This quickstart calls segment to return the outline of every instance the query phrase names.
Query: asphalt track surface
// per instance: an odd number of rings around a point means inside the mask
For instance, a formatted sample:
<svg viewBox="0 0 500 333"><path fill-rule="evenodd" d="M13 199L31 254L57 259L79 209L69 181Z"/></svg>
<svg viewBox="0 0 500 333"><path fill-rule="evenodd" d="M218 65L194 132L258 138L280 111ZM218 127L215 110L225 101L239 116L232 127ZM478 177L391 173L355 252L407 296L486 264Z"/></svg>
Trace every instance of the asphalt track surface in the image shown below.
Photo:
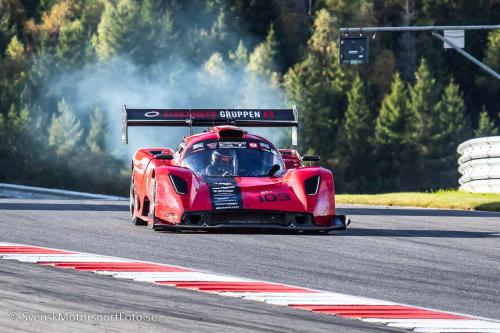
<svg viewBox="0 0 500 333"><path fill-rule="evenodd" d="M338 210L350 216L353 222L346 232L333 232L325 236L249 233L175 233L157 232L130 224L127 203L116 201L0 199L0 241L34 245L158 262L250 278L343 293L480 316L500 320L500 213L352 206L343 206ZM69 331L138 331L218 331L319 332L401 332L396 329L337 317L215 295L211 295L142 283L118 280L89 273L58 269L0 259L0 326L3 331ZM12 313L67 311L97 314L134 313L158 315L155 322L110 321L96 323L82 322L10 321L8 313Z"/></svg>

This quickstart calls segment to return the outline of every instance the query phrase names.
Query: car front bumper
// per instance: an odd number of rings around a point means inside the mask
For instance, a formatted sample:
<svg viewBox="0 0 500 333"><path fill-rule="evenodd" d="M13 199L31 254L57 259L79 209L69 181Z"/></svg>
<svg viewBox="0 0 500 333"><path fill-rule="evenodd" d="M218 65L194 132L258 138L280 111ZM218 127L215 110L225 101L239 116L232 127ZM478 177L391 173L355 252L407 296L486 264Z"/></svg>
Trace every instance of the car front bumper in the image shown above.
<svg viewBox="0 0 500 333"><path fill-rule="evenodd" d="M319 226L313 223L314 217L310 214L302 213L280 212L266 212L244 211L237 212L231 211L221 212L216 211L214 212L189 212L184 214L179 224L164 223L155 217L154 230L197 230L201 231L218 230L241 230L288 231L305 232L309 231L314 232L326 232L334 230L345 230L350 223L349 218L345 215L335 215L330 221L329 226Z"/></svg>

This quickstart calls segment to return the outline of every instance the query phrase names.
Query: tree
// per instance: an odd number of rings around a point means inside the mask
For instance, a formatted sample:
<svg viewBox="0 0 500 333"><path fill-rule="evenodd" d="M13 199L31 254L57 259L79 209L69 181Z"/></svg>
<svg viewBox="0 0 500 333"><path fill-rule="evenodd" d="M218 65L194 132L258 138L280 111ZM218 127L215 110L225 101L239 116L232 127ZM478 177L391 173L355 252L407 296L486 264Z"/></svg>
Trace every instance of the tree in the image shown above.
<svg viewBox="0 0 500 333"><path fill-rule="evenodd" d="M374 178L373 151L373 130L374 122L368 104L366 96L366 90L360 76L357 74L347 95L348 102L343 129L343 134L345 138L340 137L339 140L345 139L345 145L338 141L339 161L340 172L343 176L344 187L346 191L350 192L357 191L373 191L374 188L373 183L367 179Z"/></svg>
<svg viewBox="0 0 500 333"><path fill-rule="evenodd" d="M0 64L0 114L2 113L6 114L13 104L17 107L21 102L19 97L22 93L22 91L28 77L26 70L26 59L25 48L22 42L15 36L13 36L7 47L5 53L6 57Z"/></svg>
<svg viewBox="0 0 500 333"><path fill-rule="evenodd" d="M438 154L445 158L451 157L455 158L457 146L466 139L467 139L470 134L469 122L466 115L466 110L464 100L458 84L452 79L445 88L444 93L436 107L438 111L439 115L438 130L435 134L435 144Z"/></svg>
<svg viewBox="0 0 500 333"><path fill-rule="evenodd" d="M492 30L488 35L488 43L487 48L485 54L485 63L496 71L500 71L500 30Z"/></svg>
<svg viewBox="0 0 500 333"><path fill-rule="evenodd" d="M480 115L477 128L474 132L474 136L477 137L483 137L494 136L499 135L500 131L498 127L495 124L494 120L489 117L487 112L483 105L482 113L481 111Z"/></svg>
<svg viewBox="0 0 500 333"><path fill-rule="evenodd" d="M381 179L385 183L381 186L394 190L398 190L405 186L405 180L402 176L405 165L414 156L415 146L411 136L415 120L414 114L408 107L408 92L405 84L401 79L401 75L397 72L394 77L391 87L391 92L384 97L381 105L380 112L375 123L375 144L377 156L381 163L380 170Z"/></svg>
<svg viewBox="0 0 500 333"><path fill-rule="evenodd" d="M2 150L5 150L6 156L15 156L21 153L23 146L21 138L26 130L27 128L29 117L29 112L26 106L23 106L19 108L13 103L8 110L7 114L4 116L0 116L0 127L1 131L0 136L0 140L2 143Z"/></svg>
<svg viewBox="0 0 500 333"><path fill-rule="evenodd" d="M432 155L428 155L425 161L427 184L425 184L427 188L446 188L455 186L458 176L456 164L457 158L457 154L456 150L459 144L469 138L471 133L469 123L466 114L466 110L464 100L458 85L452 79L446 87L442 96L436 107L439 116L434 133L431 133L433 145L432 151Z"/></svg>
<svg viewBox="0 0 500 333"><path fill-rule="evenodd" d="M395 35L396 39L397 61L398 69L404 81L413 83L415 78L414 75L417 68L417 64L418 60L417 55L417 39L415 33L407 31ZM414 25L416 11L415 9L416 5L414 0L397 0L393 1L385 1L384 4L386 6L385 10L389 21L382 25L409 26Z"/></svg>
<svg viewBox="0 0 500 333"><path fill-rule="evenodd" d="M83 25L79 20L75 20L66 24L61 27L56 48L56 52L59 63L65 64L67 67L72 68L83 64L87 42Z"/></svg>
<svg viewBox="0 0 500 333"><path fill-rule="evenodd" d="M153 61L157 61L160 57L165 57L171 53L172 43L175 36L172 32L172 22L170 12L154 0L141 2L134 0L118 0L116 3L112 2L107 2L97 30L97 36L94 40L97 55L100 61L106 61L116 56L127 55L131 57L139 64L146 65Z"/></svg>
<svg viewBox="0 0 500 333"><path fill-rule="evenodd" d="M3 55L5 50L7 46L14 36L16 36L21 29L25 22L24 22L26 14L23 4L19 1L8 1L2 0L0 3L0 55Z"/></svg>
<svg viewBox="0 0 500 333"><path fill-rule="evenodd" d="M390 94L386 95L383 99L379 114L376 120L375 131L375 139L378 146L379 150L384 150L391 155L398 161L402 155L402 147L412 141L410 137L414 119L413 115L407 106L408 94L406 87L398 71L394 77L391 86Z"/></svg>
<svg viewBox="0 0 500 333"><path fill-rule="evenodd" d="M73 113L68 103L63 98L58 104L58 115L53 115L49 129L49 145L54 148L58 156L64 156L73 153L77 144L80 140L83 133L80 123Z"/></svg>
<svg viewBox="0 0 500 333"><path fill-rule="evenodd" d="M89 149L92 153L97 154L102 154L105 150L105 139L106 125L103 113L100 108L96 107L93 114L90 118L90 127L86 142Z"/></svg>
<svg viewBox="0 0 500 333"><path fill-rule="evenodd" d="M438 139L441 131L440 108L438 107L439 97L441 92L440 87L436 80L433 76L426 60L422 58L419 66L415 74L415 83L409 88L410 96L408 106L415 120L415 125L413 128L412 138L416 144L417 150L414 159L418 162L420 185L423 188L438 186L439 182L438 172L442 166L443 151L447 148L443 146L443 142Z"/></svg>
<svg viewBox="0 0 500 333"><path fill-rule="evenodd" d="M435 79L433 78L426 60L422 58L418 69L415 75L415 84L409 88L410 96L408 105L411 113L415 116L416 123L414 129L413 137L419 147L421 156L425 158L433 154L434 144L433 135L439 131L437 125L439 122L439 109L436 108L439 98L440 89Z"/></svg>
<svg viewBox="0 0 500 333"><path fill-rule="evenodd" d="M270 77L272 73L277 72L278 68L276 64L279 46L273 26L271 25L269 29L268 34L265 41L258 45L250 55L247 67L251 72L261 75L264 75Z"/></svg>
<svg viewBox="0 0 500 333"><path fill-rule="evenodd" d="M237 48L234 52L230 51L229 54L229 58L237 67L242 66L242 67L247 66L248 62L248 51L244 44L242 40L240 40Z"/></svg>
<svg viewBox="0 0 500 333"><path fill-rule="evenodd" d="M228 78L227 79L226 65L222 56L222 54L216 52L204 63L203 68L209 75L213 77L217 80L221 80L224 81L220 83L224 83L226 82Z"/></svg>
<svg viewBox="0 0 500 333"><path fill-rule="evenodd" d="M336 30L333 20L328 10L322 9L317 14L314 24L314 32L308 43L308 51L304 60L290 68L284 78L284 84L289 100L297 104L299 108L301 123L299 139L299 148L304 151L308 150L329 157L333 156L335 148L334 138L346 107L346 98L343 92L346 86L345 74L338 63L338 48L335 40L331 40L331 33ZM326 142L331 143L326 146Z"/></svg>
<svg viewBox="0 0 500 333"><path fill-rule="evenodd" d="M351 153L355 155L366 153L367 148L367 144L373 130L372 118L365 95L363 82L357 74L350 90L347 94L348 105L345 117L345 128L348 146Z"/></svg>
<svg viewBox="0 0 500 333"><path fill-rule="evenodd" d="M138 3L133 0L120 0L115 4L110 2L106 2L105 9L98 27L98 31L96 43L96 54L101 61L105 61L115 56L128 49L130 54L142 51L137 49L139 40L141 36L139 21L140 21L140 8Z"/></svg>
<svg viewBox="0 0 500 333"><path fill-rule="evenodd" d="M18 107L13 103L9 108L5 115L0 113L0 181L11 182L25 177L27 173L25 172L26 160L31 161L29 153L33 150L30 140L31 128L29 128L30 114L27 107L24 105ZM12 164L17 167L12 168Z"/></svg>

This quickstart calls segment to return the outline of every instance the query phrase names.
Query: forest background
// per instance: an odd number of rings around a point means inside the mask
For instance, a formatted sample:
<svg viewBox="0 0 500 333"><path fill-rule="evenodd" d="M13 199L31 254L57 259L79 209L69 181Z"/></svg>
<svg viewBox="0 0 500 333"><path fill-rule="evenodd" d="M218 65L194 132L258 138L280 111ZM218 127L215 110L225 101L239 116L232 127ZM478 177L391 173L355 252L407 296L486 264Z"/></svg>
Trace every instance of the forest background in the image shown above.
<svg viewBox="0 0 500 333"><path fill-rule="evenodd" d="M322 155L322 165L334 171L338 193L371 193L458 187L456 146L466 139L499 134L500 118L500 83L453 50L443 51L442 42L423 32L369 34L370 64L365 66L339 66L339 28L351 26L456 25L498 24L500 20L500 1L496 0L371 0L261 0L170 0L79 0L0 0L0 182L4 182L112 194L126 194L130 177L130 156L138 146L176 146L186 131L175 129L132 129L130 146L120 144L120 105L125 104L138 107L238 107L245 108L298 106L300 114L299 152ZM500 71L500 31L466 31L466 49L496 71ZM263 132L286 148L291 144L287 133Z"/></svg>

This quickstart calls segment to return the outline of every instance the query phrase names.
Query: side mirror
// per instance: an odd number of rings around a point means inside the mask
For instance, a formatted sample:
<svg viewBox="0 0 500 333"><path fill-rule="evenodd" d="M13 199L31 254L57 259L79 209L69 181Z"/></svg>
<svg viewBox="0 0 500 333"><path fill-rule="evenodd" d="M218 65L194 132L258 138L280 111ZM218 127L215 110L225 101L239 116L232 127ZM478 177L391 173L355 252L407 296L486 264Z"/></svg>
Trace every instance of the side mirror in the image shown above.
<svg viewBox="0 0 500 333"><path fill-rule="evenodd" d="M302 157L302 161L310 162L315 161L320 161L320 156L318 155L306 155Z"/></svg>
<svg viewBox="0 0 500 333"><path fill-rule="evenodd" d="M162 160L173 160L174 156L171 154L158 154L154 156L155 159Z"/></svg>
<svg viewBox="0 0 500 333"><path fill-rule="evenodd" d="M273 175L277 173L276 172L280 170L280 165L276 164L274 164L271 168L269 172L269 176L275 176Z"/></svg>

